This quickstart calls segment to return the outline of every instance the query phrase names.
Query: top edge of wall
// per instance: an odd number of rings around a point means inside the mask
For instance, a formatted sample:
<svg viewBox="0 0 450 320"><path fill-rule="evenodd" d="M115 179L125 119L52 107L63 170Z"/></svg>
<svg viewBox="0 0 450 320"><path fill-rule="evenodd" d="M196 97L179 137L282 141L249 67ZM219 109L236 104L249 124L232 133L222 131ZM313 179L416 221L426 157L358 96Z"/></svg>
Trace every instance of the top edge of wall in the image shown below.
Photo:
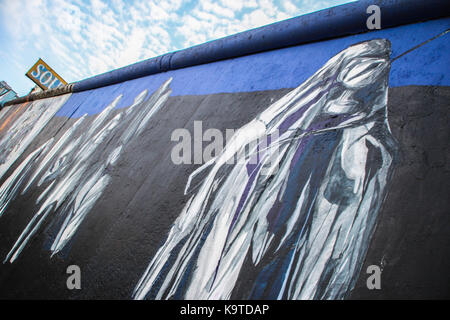
<svg viewBox="0 0 450 320"><path fill-rule="evenodd" d="M79 92L98 88L158 73L237 57L291 46L368 32L366 22L369 15L366 11L370 5L378 5L381 10L381 25L383 29L445 17L450 15L450 2L446 0L363 0L326 9L239 33L185 49L169 53L114 70L73 83L61 88L47 91L43 94L33 94L6 102L5 106L58 95L70 92Z"/></svg>

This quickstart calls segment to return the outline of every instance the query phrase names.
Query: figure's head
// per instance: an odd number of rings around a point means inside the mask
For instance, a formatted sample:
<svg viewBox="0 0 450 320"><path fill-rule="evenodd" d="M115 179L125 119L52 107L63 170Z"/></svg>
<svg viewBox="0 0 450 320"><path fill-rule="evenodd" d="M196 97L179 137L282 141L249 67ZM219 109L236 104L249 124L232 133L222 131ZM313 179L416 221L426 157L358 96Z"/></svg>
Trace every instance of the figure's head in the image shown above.
<svg viewBox="0 0 450 320"><path fill-rule="evenodd" d="M383 39L376 39L367 41L350 46L332 58L312 76L301 85L261 114L259 118L271 128L277 128L282 132L288 130L297 130L306 131L339 126L367 119L386 107L389 69L390 63L390 41Z"/></svg>
<svg viewBox="0 0 450 320"><path fill-rule="evenodd" d="M354 45L343 51L338 56L338 67L336 74L336 79L327 94L326 104L323 107L323 113L331 115L345 115L351 118L357 116L362 118L366 118L381 109L385 108L387 101L387 92L390 63L390 41L382 39L377 39L364 42Z"/></svg>

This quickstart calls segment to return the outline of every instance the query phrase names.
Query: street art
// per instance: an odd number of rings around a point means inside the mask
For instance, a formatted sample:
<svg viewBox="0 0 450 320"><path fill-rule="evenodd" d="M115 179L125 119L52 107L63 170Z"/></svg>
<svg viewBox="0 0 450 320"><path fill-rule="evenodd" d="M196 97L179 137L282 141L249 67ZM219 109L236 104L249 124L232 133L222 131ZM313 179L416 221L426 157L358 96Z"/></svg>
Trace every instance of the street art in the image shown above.
<svg viewBox="0 0 450 320"><path fill-rule="evenodd" d="M135 99L133 104L117 113L115 108L122 95L115 98L86 128L86 114L73 123L69 129L65 131L59 139L51 138L29 154L0 187L0 216L4 213L9 204L19 193L24 194L33 186L40 187L41 192L36 201L36 212L7 255L3 262L14 262L32 237L40 228L49 215L53 215L55 223L60 227L50 247L52 256L61 251L72 238L88 213L104 191L110 180L108 169L115 165L125 146L140 135L154 114L163 107L171 92L169 85L172 79L169 79L147 99L148 91L144 90ZM18 157L31 141L68 98L68 96L62 96L56 99L34 102L23 115L21 121L17 121L0 143L1 154L6 157L0 166L0 174L4 174L9 167Z"/></svg>
<svg viewBox="0 0 450 320"><path fill-rule="evenodd" d="M17 120L12 122L11 126L4 134L0 141L0 178L3 177L6 172L42 130L60 108L68 99L69 95L49 99L45 99L31 103L20 116ZM9 122L7 118L4 123Z"/></svg>
<svg viewBox="0 0 450 320"><path fill-rule="evenodd" d="M69 84L65 89L34 94L5 102L0 96L0 288L0 299L407 299L448 299L448 248L450 170L448 164L448 103L450 79L448 65L450 19L447 14L449 5L442 1L377 1L383 15L379 30L366 1L313 13L159 56ZM78 267L82 291L69 284L73 265Z"/></svg>
<svg viewBox="0 0 450 320"><path fill-rule="evenodd" d="M390 41L379 39L352 45L332 58L305 82L277 101L236 132L221 154L193 172L186 185L186 194L192 195L174 223L165 242L152 259L133 292L134 299L228 299L234 297L241 281L251 288L244 298L259 299L340 299L345 297L354 285L363 261L391 175L396 146L389 127L387 113L387 99L390 62ZM253 142L264 136L270 137L276 130L279 134L268 142L278 148L262 148ZM227 160L235 156L246 157L230 165ZM252 153L240 152L252 146ZM257 157L256 163L252 164L253 157Z"/></svg>

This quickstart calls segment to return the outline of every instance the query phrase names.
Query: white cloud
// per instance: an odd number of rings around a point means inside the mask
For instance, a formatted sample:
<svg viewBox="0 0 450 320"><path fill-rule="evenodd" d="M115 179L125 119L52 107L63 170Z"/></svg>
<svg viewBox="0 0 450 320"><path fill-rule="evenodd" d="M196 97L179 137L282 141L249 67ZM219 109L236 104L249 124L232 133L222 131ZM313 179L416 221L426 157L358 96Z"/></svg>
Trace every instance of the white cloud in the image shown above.
<svg viewBox="0 0 450 320"><path fill-rule="evenodd" d="M246 25L254 27L257 27L272 23L274 19L267 15L266 10L260 9L256 9L258 10L253 11L250 13L245 15L243 21Z"/></svg>
<svg viewBox="0 0 450 320"><path fill-rule="evenodd" d="M50 59L49 64L68 81L75 81L148 58L263 25L348 1L342 0L327 1L261 0L200 0L187 4L182 0L137 0L133 2L122 0L28 0L5 1L0 6L1 17L13 42L3 45L0 51L3 56L11 56L4 53L9 51L17 52L14 63L31 64L39 57Z"/></svg>
<svg viewBox="0 0 450 320"><path fill-rule="evenodd" d="M298 7L294 5L291 1L287 0L285 0L281 2L281 4L285 12L289 14L294 14L298 11Z"/></svg>

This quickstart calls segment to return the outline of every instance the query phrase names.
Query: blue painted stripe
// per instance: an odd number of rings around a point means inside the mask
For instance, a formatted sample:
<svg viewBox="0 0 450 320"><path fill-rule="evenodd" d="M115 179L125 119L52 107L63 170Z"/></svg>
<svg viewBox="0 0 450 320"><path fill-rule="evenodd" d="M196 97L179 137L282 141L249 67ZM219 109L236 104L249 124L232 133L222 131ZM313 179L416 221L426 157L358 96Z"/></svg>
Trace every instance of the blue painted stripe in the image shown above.
<svg viewBox="0 0 450 320"><path fill-rule="evenodd" d="M368 31L366 25L367 14L366 10L368 6L375 4L381 8L382 16L382 24L384 28L433 19L448 16L450 12L450 3L446 0L377 0L362 0L283 21L213 41L197 46L150 59L75 83L73 87L73 92L88 90L170 70L209 63L215 61L296 45L354 34Z"/></svg>
<svg viewBox="0 0 450 320"><path fill-rule="evenodd" d="M129 106L137 95L146 88L151 93L170 77L174 77L171 86L174 95L202 95L220 93L247 92L297 87L313 74L333 56L354 43L377 38L388 38L392 44L392 57L395 57L422 42L450 28L450 18L441 19L341 38L307 44L231 59L156 74L96 89L74 94L56 115L60 116L81 117L84 113L97 114L102 110L120 94L124 95L117 108ZM450 86L449 57L450 48L449 33L428 43L393 62L390 77L390 86L423 85Z"/></svg>

